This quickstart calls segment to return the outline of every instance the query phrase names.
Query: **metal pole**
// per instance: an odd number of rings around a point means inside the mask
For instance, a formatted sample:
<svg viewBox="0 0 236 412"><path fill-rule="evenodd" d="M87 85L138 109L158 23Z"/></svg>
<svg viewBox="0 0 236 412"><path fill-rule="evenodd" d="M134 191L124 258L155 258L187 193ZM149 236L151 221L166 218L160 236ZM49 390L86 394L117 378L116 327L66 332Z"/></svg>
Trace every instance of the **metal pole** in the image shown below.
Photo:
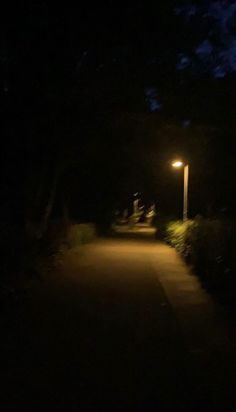
<svg viewBox="0 0 236 412"><path fill-rule="evenodd" d="M190 166L186 165L184 167L184 190L183 207L183 220L184 222L188 220L188 189L189 171L189 167Z"/></svg>

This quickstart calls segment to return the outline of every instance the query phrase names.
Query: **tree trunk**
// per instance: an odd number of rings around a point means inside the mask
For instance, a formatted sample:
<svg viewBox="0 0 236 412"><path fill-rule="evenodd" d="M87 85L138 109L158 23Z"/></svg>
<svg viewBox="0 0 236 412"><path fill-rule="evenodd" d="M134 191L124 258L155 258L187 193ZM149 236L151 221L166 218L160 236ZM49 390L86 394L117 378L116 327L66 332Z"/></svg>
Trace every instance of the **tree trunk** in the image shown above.
<svg viewBox="0 0 236 412"><path fill-rule="evenodd" d="M54 204L55 197L57 188L58 178L56 171L55 173L50 190L46 205L44 209L37 234L37 236L40 240L45 233L47 231L49 218L50 218L51 214Z"/></svg>
<svg viewBox="0 0 236 412"><path fill-rule="evenodd" d="M62 211L63 221L63 222L65 226L69 226L70 221L69 212L68 204L66 200L67 199L63 199Z"/></svg>
<svg viewBox="0 0 236 412"><path fill-rule="evenodd" d="M25 227L26 235L30 237L35 237L37 233L39 225L40 210L41 208L45 187L45 180L47 177L47 169L45 165L44 165L41 171L40 176L37 180L35 177L35 181L39 180L38 181L37 184L36 193L32 196L32 200L30 202L29 198L31 197L31 192L27 193L26 198L27 196L27 204L25 216Z"/></svg>

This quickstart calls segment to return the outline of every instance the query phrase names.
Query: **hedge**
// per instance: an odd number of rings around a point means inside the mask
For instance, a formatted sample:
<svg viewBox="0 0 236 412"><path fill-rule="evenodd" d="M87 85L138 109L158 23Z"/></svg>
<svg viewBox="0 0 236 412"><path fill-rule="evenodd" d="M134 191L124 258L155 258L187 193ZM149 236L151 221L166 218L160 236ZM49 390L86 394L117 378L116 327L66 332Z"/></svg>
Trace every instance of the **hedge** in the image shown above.
<svg viewBox="0 0 236 412"><path fill-rule="evenodd" d="M95 225L90 223L82 224L74 224L70 226L69 226L66 237L66 243L68 246L70 248L82 245L90 242L94 240L96 233Z"/></svg>
<svg viewBox="0 0 236 412"><path fill-rule="evenodd" d="M188 220L187 222L175 221L169 222L166 227L165 240L178 251L185 260L192 265L196 272L202 279L209 286L220 293L225 295L229 299L236 299L236 260L235 256L236 240L236 224L232 221L224 221L216 219L205 219L198 217L193 220Z"/></svg>

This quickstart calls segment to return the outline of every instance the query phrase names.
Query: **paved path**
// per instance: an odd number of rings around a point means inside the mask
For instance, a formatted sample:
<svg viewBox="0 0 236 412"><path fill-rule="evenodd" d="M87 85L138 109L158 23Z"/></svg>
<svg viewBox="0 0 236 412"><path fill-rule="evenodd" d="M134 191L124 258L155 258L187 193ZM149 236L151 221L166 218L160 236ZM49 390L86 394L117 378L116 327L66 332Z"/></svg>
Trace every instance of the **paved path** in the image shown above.
<svg viewBox="0 0 236 412"><path fill-rule="evenodd" d="M29 297L13 322L4 326L1 355L5 382L2 389L3 411L41 411L45 410L66 411L133 411L198 410L204 406L211 412L218 409L233 410L235 380L235 326L213 302L173 250L162 243L158 243L146 234L130 236L123 234L113 239L101 240L86 247L68 252L59 268L44 281L37 281ZM227 399L230 409L226 405Z"/></svg>

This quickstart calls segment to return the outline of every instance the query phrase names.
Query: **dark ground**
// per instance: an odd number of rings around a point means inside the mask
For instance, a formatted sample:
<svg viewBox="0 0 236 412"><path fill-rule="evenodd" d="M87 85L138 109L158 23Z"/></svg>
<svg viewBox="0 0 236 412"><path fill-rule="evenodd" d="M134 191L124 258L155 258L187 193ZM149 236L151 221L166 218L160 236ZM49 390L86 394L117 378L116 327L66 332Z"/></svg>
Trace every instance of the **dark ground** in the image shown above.
<svg viewBox="0 0 236 412"><path fill-rule="evenodd" d="M211 299L200 286L196 278L192 276L173 250L164 244L158 243L148 234L137 233L130 236L121 234L115 238L98 241L94 244L67 252L58 269L46 278L34 281L25 298L11 310L5 309L5 316L1 318L1 365L3 380L1 387L1 411L105 411L117 411L198 410L204 407L208 410L234 410L235 369L235 324L225 318L221 309L215 307Z"/></svg>

